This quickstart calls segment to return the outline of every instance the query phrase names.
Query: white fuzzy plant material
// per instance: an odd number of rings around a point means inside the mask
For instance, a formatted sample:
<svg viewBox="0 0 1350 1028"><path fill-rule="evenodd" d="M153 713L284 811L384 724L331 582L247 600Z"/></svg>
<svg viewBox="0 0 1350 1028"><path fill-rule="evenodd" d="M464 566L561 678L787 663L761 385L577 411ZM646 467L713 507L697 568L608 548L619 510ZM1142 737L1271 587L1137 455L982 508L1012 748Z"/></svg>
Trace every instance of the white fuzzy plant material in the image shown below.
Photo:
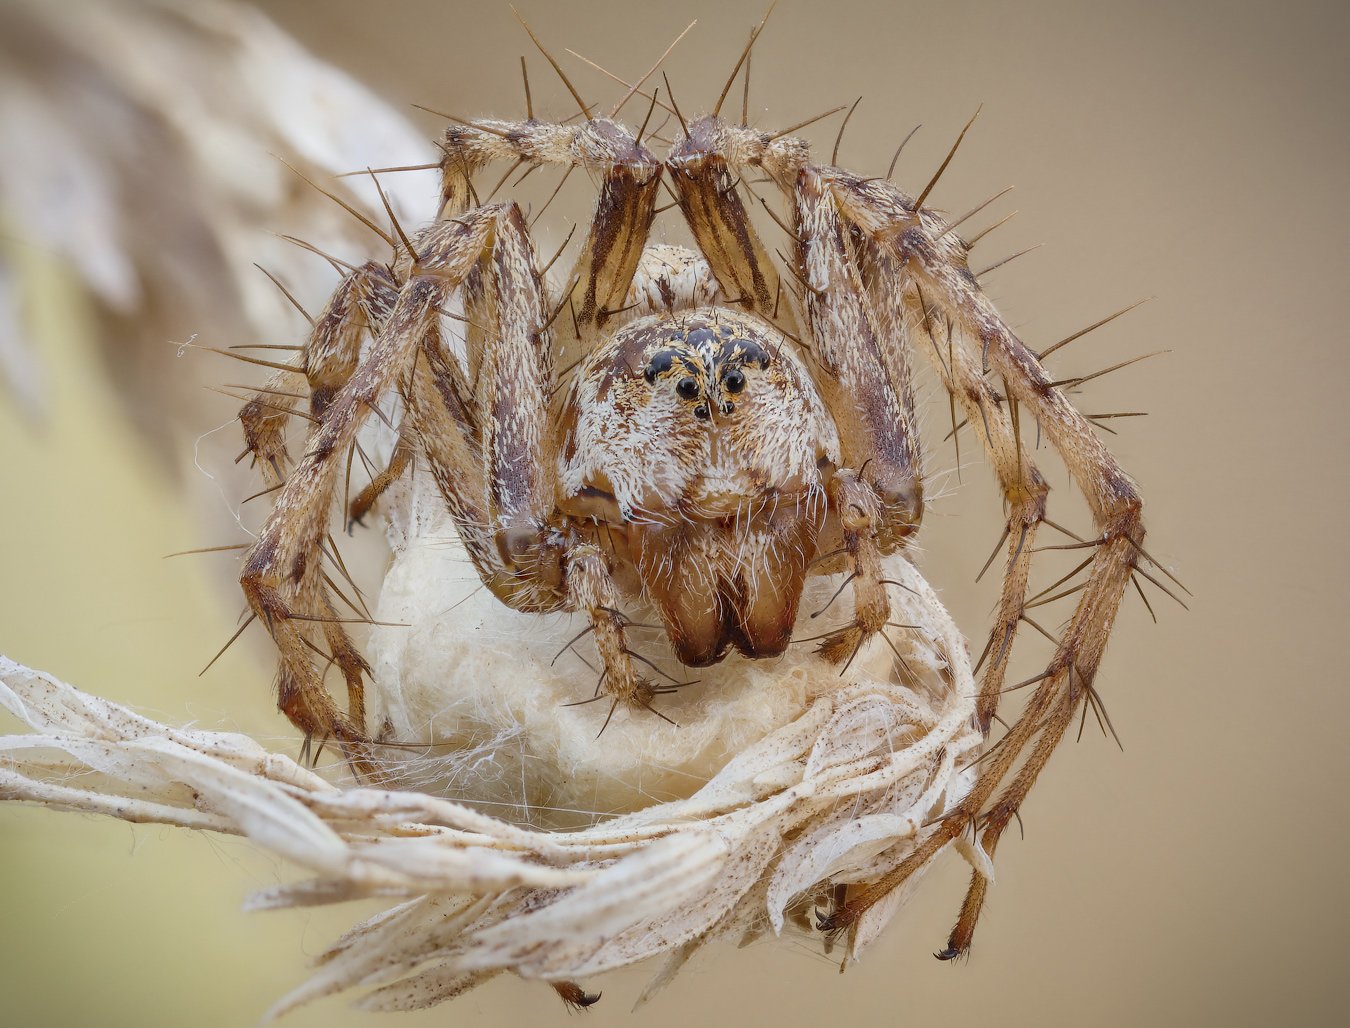
<svg viewBox="0 0 1350 1028"><path fill-rule="evenodd" d="M363 1009L415 1009L444 1001L501 972L550 981L582 979L642 961L655 962L645 1001L703 944L723 937L738 942L808 924L814 909L837 885L875 882L899 865L972 784L982 737L972 726L975 689L965 641L925 580L903 556L890 557L886 574L898 582L895 617L916 629L892 633L905 667L885 645L865 649L845 675L800 645L774 661L729 659L664 701L660 708L678 727L644 711L618 711L597 739L608 703L562 706L591 694L593 677L573 654L552 658L577 633L571 619L517 614L478 589L439 507L426 502L415 477L392 529L396 555L384 586L378 618L408 625L381 629L371 640L376 684L372 708L385 724L385 740L436 745L388 747L391 790L332 781L238 734L171 728L0 657L0 703L33 731L0 739L0 799L244 836L304 869L309 876L255 895L249 905L260 910L384 896L396 904L351 929L320 957L311 978L268 1011L271 1017L322 996L360 988ZM919 875L866 913L850 937L848 957L856 957L891 919ZM838 583L824 578L809 587L802 608L818 607ZM958 841L962 854L993 875L981 852Z"/></svg>

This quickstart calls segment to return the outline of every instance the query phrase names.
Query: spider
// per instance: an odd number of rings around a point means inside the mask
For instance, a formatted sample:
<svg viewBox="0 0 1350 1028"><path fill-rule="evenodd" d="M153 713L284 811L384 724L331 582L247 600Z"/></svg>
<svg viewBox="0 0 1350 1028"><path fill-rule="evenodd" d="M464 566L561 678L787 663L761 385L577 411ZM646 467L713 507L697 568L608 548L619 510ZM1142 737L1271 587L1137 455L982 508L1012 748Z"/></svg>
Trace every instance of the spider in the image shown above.
<svg viewBox="0 0 1350 1028"><path fill-rule="evenodd" d="M903 865L872 885L846 889L818 927L840 933L967 829L989 856L1080 708L1096 703L1093 682L1124 591L1144 553L1140 494L1081 413L986 298L967 262L969 246L954 221L924 203L953 152L919 196L817 159L793 129L770 133L721 117L722 106L763 24L759 24L710 114L687 122L665 88L682 133L661 160L617 116L634 94L662 103L641 78L607 115L593 113L545 51L583 111L579 121L552 122L451 119L442 141L440 219L409 237L392 216L394 260L349 267L301 351L241 412L249 449L278 500L243 562L242 589L279 648L279 708L307 738L335 739L359 768L372 735L363 708L365 662L344 629L328 572L330 505L361 426L395 390L404 402L393 459L350 504L346 516L358 521L417 457L430 470L481 581L502 602L520 611L584 613L595 638L608 708L659 716L659 689L642 674L626 636L625 602L640 596L655 606L675 655L687 666L778 655L790 641L806 576L845 573L853 615L819 643L820 657L843 668L889 621L891 606L881 558L907 545L923 519L923 485L909 359L922 351L984 447L1006 501L1006 569L976 706L978 728L987 735L1000 702L1014 633L1026 617L1028 576L1050 489L1021 438L1029 416L1063 460L1091 508L1096 535L1061 546L1086 550L1077 605L1044 672L1018 686L1035 687L1023 713L985 754L975 787ZM562 291L549 292L520 206L479 200L472 177L493 162L585 170L600 186L584 246ZM789 252L775 264L747 213L757 180L782 198ZM671 190L698 250L647 244L661 188ZM306 378L311 427L303 456L288 472L284 427L299 397L284 386ZM968 949L988 884L977 870L942 958ZM346 711L327 693L318 656L338 665L348 686ZM457 352L447 320L456 321L465 341Z"/></svg>

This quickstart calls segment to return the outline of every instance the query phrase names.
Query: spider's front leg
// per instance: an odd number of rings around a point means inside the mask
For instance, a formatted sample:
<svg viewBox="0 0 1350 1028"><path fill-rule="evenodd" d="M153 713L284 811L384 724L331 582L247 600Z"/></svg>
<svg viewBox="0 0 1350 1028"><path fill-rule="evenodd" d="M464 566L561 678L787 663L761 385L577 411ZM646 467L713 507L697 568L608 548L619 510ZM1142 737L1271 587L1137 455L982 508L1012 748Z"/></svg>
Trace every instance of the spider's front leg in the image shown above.
<svg viewBox="0 0 1350 1028"><path fill-rule="evenodd" d="M604 669L602 686L619 703L645 705L654 691L635 671L606 555L599 548L579 538L557 511L557 454L548 403L554 386L554 358L549 333L543 329L547 314L523 215L513 204L498 221L490 268L483 277L483 301L494 310L496 330L476 360L480 368L476 408L493 548L479 567L493 593L517 609L542 611L564 609L589 615ZM463 518L460 531L481 531ZM456 487L451 476L440 477L454 492ZM452 495L451 509L464 500Z"/></svg>
<svg viewBox="0 0 1350 1028"><path fill-rule="evenodd" d="M727 124L712 116L696 121L668 159L667 166L683 214L699 248L708 261L729 304L736 304L796 334L796 318L792 299L783 295L782 281L748 215L738 188L751 166L739 164L744 140L759 143L759 135Z"/></svg>
<svg viewBox="0 0 1350 1028"><path fill-rule="evenodd" d="M871 300L862 279L855 244L848 238L820 172L809 166L800 171L794 193L800 263L803 270L806 314L817 367L817 382L838 428L844 468L830 483L829 494L849 558L855 611L852 623L824 640L819 650L836 663L850 658L870 636L882 632L891 614L880 557L897 549L919 524L923 507L918 442L913 419L908 367L898 341L883 334L893 321Z"/></svg>
<svg viewBox="0 0 1350 1028"><path fill-rule="evenodd" d="M555 334L561 341L556 355L559 367L570 368L590 351L600 330L622 310L652 224L663 167L624 126L608 118L594 118L574 125L486 120L449 126L443 142L442 201L446 216L454 216L469 208L473 201L472 172L491 162L513 160L513 167L546 165L565 168L563 180L579 167L599 183L599 192L586 241L567 281L558 309L569 306L569 316L556 319Z"/></svg>

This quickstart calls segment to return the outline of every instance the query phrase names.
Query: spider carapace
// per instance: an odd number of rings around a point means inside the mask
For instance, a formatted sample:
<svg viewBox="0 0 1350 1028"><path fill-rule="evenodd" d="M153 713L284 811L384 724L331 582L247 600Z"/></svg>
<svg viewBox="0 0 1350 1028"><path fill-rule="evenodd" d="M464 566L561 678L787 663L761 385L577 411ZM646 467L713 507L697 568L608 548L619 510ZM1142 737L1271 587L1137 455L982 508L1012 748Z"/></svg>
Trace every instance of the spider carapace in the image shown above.
<svg viewBox="0 0 1350 1028"><path fill-rule="evenodd" d="M560 510L580 521L604 526L594 537L613 554L615 567L634 569L640 582L624 581L628 593L640 590L657 606L677 657L686 665L703 666L720 660L731 646L749 657L776 656L789 644L807 569L842 567L846 537L856 549L876 512L874 503L861 505L840 519L830 497L848 495L851 485L835 476L841 465L839 435L807 369L783 333L765 320L721 306L641 317L602 342L582 366L561 413ZM712 278L706 262L669 246L648 249L638 273L673 295L669 277L660 278L660 268L681 263L697 275Z"/></svg>

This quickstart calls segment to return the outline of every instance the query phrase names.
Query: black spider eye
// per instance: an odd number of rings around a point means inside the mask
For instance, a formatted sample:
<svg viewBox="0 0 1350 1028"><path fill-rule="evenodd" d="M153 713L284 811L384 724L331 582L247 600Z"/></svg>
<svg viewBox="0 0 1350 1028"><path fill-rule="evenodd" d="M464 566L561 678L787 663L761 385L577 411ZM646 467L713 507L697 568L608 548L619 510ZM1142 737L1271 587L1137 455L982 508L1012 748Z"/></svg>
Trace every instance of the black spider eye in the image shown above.
<svg viewBox="0 0 1350 1028"><path fill-rule="evenodd" d="M695 399L699 394L699 388L697 380L692 377L684 377L677 383L676 388L677 393L681 398L688 399Z"/></svg>
<svg viewBox="0 0 1350 1028"><path fill-rule="evenodd" d="M727 391L734 394L742 391L746 385L746 379L742 371L738 369L732 369L724 376L723 383Z"/></svg>
<svg viewBox="0 0 1350 1028"><path fill-rule="evenodd" d="M668 350L658 353L654 356L644 372L644 377L649 384L653 384L658 376L669 370L672 365L672 355Z"/></svg>

